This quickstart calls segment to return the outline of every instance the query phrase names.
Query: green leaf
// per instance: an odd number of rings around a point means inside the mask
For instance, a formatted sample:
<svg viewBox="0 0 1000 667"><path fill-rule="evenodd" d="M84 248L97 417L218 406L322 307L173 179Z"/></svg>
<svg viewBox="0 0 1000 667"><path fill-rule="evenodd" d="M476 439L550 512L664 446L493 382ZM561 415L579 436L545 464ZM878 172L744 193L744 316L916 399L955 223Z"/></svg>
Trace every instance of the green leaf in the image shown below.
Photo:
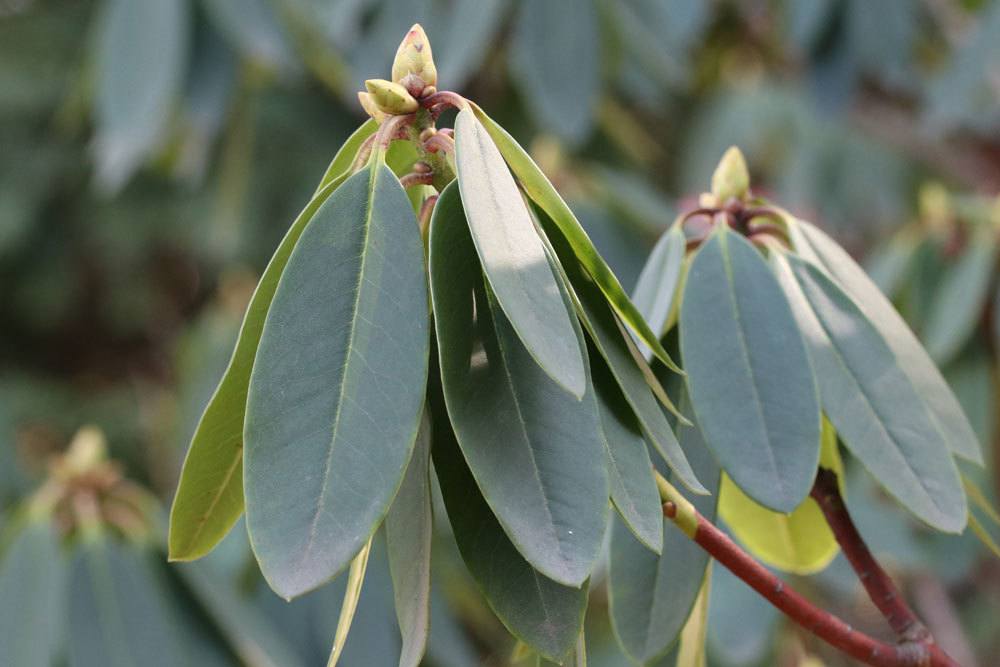
<svg viewBox="0 0 1000 667"><path fill-rule="evenodd" d="M93 147L97 164L96 179L103 189L114 192L121 188L137 167L153 153L165 138L171 111L181 92L184 80L191 22L188 0L109 0L102 9L95 65L95 136Z"/></svg>
<svg viewBox="0 0 1000 667"><path fill-rule="evenodd" d="M202 0L201 4L206 14L218 30L247 61L259 67L263 66L275 70L293 70L297 62L283 24L279 21L273 6L266 0Z"/></svg>
<svg viewBox="0 0 1000 667"><path fill-rule="evenodd" d="M877 249L867 261L865 269L873 281L885 295L891 299L896 295L912 266L917 252L920 248L921 235L914 228L908 228L893 237L881 247Z"/></svg>
<svg viewBox="0 0 1000 667"><path fill-rule="evenodd" d="M679 414L636 347L631 337L620 322L595 284L582 271L565 239L556 234L549 234L557 272L571 285L579 317L622 391L628 404L634 412L643 434L677 474L684 485L695 493L704 494L705 489L692 470L651 388L656 387L664 405ZM548 232L552 220L542 213L541 218L543 228Z"/></svg>
<svg viewBox="0 0 1000 667"><path fill-rule="evenodd" d="M429 463L430 451L430 423L426 412L421 422L413 454L402 484L386 518L385 529L389 566L393 584L396 614L403 643L399 667L417 667L424 655L429 631L430 607L431 544L433 528Z"/></svg>
<svg viewBox="0 0 1000 667"><path fill-rule="evenodd" d="M755 556L769 565L783 571L803 575L813 574L824 569L838 553L839 546L816 502L809 496L790 514L777 513L762 507L745 494L724 475L720 492L719 513L737 539ZM842 480L843 468L836 442L836 432L824 422L820 465L836 472Z"/></svg>
<svg viewBox="0 0 1000 667"><path fill-rule="evenodd" d="M361 594L372 544L373 537L369 537L366 543L352 561L350 565L346 586L339 617L334 636L331 654L327 663L327 667L336 667L345 645L355 614Z"/></svg>
<svg viewBox="0 0 1000 667"><path fill-rule="evenodd" d="M46 520L32 520L16 535L0 562L0 643L6 663L23 667L50 667L62 649L66 570L54 526Z"/></svg>
<svg viewBox="0 0 1000 667"><path fill-rule="evenodd" d="M587 376L584 399L578 400L555 384L528 355L502 311L488 294L455 186L451 185L441 194L432 217L430 236L431 285L443 387L450 417L463 452L482 493L521 554L541 573L566 585L580 586L587 578L597 558L605 529L609 493L597 404ZM571 329L574 341L583 335ZM568 304L567 294L560 297Z"/></svg>
<svg viewBox="0 0 1000 667"><path fill-rule="evenodd" d="M943 279L934 294L924 334L927 351L935 362L942 366L953 360L974 331L982 316L992 282L997 251L996 232L990 223L977 228L970 236L966 251L946 272Z"/></svg>
<svg viewBox="0 0 1000 667"><path fill-rule="evenodd" d="M329 164L316 190L315 197L330 183L336 180L346 178L355 160L362 145L375 134L379 126L374 119L369 119L355 130L345 141Z"/></svg>
<svg viewBox="0 0 1000 667"><path fill-rule="evenodd" d="M633 295L633 302L648 323L653 333L662 336L665 332L671 316L679 302L682 271L686 252L686 238L680 225L674 225L662 235L654 247L639 276ZM649 359L652 353L641 341L639 345L644 357Z"/></svg>
<svg viewBox="0 0 1000 667"><path fill-rule="evenodd" d="M551 133L574 145L580 144L590 133L596 111L601 81L601 38L598 10L594 0L521 0L508 50L509 68L511 75L523 88L525 104L538 123Z"/></svg>
<svg viewBox="0 0 1000 667"><path fill-rule="evenodd" d="M192 560L205 555L229 532L244 511L243 478L243 434L248 386L264 323L279 281L293 249L306 226L323 204L345 179L359 145L378 127L371 121L359 128L340 149L330 165L321 185L303 210L292 223L264 271L247 308L232 357L223 376L199 422L185 459L170 515L169 556L171 560Z"/></svg>
<svg viewBox="0 0 1000 667"><path fill-rule="evenodd" d="M459 112L455 125L457 179L470 230L488 282L505 314L529 353L549 376L577 398L582 397L586 389L586 373L582 352L573 333L572 314L561 297L556 277L546 258L545 249L515 182L495 144L470 109Z"/></svg>
<svg viewBox="0 0 1000 667"><path fill-rule="evenodd" d="M665 365L675 371L681 371L663 348L660 342L622 288L618 280L598 252L569 207L525 150L500 126L491 119L478 106L471 104L475 114L491 137L528 196L533 201L552 219L572 248L578 260L601 290L618 315L639 337Z"/></svg>
<svg viewBox="0 0 1000 667"><path fill-rule="evenodd" d="M948 532L958 532L965 525L966 505L957 471L944 441L923 401L883 336L860 308L822 269L797 257L774 255L774 266L806 339L819 382L823 409L844 443L886 490L917 516L933 526Z"/></svg>
<svg viewBox="0 0 1000 667"><path fill-rule="evenodd" d="M653 473L652 464L637 420L605 363L595 355L591 354L592 381L597 394L607 453L611 498L624 522L642 544L657 554L661 552L663 540L663 521L661 504Z"/></svg>
<svg viewBox="0 0 1000 667"><path fill-rule="evenodd" d="M976 435L957 400L937 368L904 320L863 270L836 242L812 224L802 221L794 221L790 227L795 249L800 255L824 268L857 303L885 339L931 414L938 429L944 436L952 452L965 459L982 464L982 454Z"/></svg>
<svg viewBox="0 0 1000 667"><path fill-rule="evenodd" d="M438 477L444 502L461 556L491 608L509 631L547 658L558 661L572 649L582 629L588 594L588 582L581 587L565 586L545 577L524 560L497 521L480 492L464 460L451 428L439 390L431 390L434 468Z"/></svg>
<svg viewBox="0 0 1000 667"><path fill-rule="evenodd" d="M621 523L616 521L612 534L609 573L610 613L615 634L624 651L635 661L644 665L663 656L676 641L699 594L709 560L707 553L691 540L671 522L660 518L664 522L662 554L658 556L639 543ZM710 521L715 518L720 472L706 445L697 426L679 426L679 438L700 478L706 480L714 496L697 496L692 501L697 509ZM681 410L690 410L690 404L686 395L682 395ZM671 472L666 477L677 480Z"/></svg>
<svg viewBox="0 0 1000 667"><path fill-rule="evenodd" d="M721 225L699 249L689 268L680 314L680 349L694 412L707 442L723 468L738 486L757 502L775 511L791 512L809 492L813 482L820 450L820 413L808 354L787 301L763 257L745 238Z"/></svg>
<svg viewBox="0 0 1000 667"><path fill-rule="evenodd" d="M99 538L84 542L78 549L71 567L68 616L68 664L72 667L161 667L173 667L184 663L172 620L150 555L121 545L110 539Z"/></svg>
<svg viewBox="0 0 1000 667"><path fill-rule="evenodd" d="M290 256L268 312L249 385L245 430L246 460L244 471L248 532L261 569L272 588L288 599L328 581L352 559L380 523L401 481L416 437L427 377L429 334L427 291L422 242L411 207L398 180L384 164L377 163L349 178L319 209Z"/></svg>

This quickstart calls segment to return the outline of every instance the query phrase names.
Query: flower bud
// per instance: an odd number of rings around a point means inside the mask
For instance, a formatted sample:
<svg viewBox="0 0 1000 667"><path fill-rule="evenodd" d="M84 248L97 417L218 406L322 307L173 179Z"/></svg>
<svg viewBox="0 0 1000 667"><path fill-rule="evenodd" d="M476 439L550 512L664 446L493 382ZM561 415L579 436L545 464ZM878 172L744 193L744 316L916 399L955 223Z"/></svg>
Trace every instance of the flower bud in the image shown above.
<svg viewBox="0 0 1000 667"><path fill-rule="evenodd" d="M368 92L358 91L358 99L362 107L369 116L374 119L377 123L381 124L387 115L378 108L372 96Z"/></svg>
<svg viewBox="0 0 1000 667"><path fill-rule="evenodd" d="M741 199L745 198L749 190L749 174L743 154L737 147L732 146L724 154L712 176L711 185L711 191L718 205L722 205L731 198Z"/></svg>
<svg viewBox="0 0 1000 667"><path fill-rule="evenodd" d="M371 79L366 81L365 85L377 108L384 113L391 115L401 115L415 112L419 107L415 98L400 84L381 79Z"/></svg>
<svg viewBox="0 0 1000 667"><path fill-rule="evenodd" d="M431 47L423 28L418 24L414 24L400 44L392 67L392 77L393 81L402 85L414 96L419 96L424 87L437 85L437 71L433 59Z"/></svg>

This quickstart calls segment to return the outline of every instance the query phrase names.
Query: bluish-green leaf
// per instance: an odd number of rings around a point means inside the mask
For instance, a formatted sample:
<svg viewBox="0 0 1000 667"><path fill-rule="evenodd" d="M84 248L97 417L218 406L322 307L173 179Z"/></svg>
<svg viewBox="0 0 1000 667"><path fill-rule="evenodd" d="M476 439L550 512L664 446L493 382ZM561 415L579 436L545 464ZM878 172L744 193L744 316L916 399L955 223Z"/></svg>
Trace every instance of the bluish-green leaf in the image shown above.
<svg viewBox="0 0 1000 667"><path fill-rule="evenodd" d="M578 144L589 136L595 115L600 89L602 39L600 34L598 9L594 0L521 0L508 52L510 74L524 89L525 103L537 122L546 130L571 144Z"/></svg>
<svg viewBox="0 0 1000 667"><path fill-rule="evenodd" d="M795 221L791 228L795 251L824 268L859 305L884 338L898 359L901 367L910 379L932 416L936 426L944 436L950 449L961 457L981 464L983 459L976 435L953 393L919 341L889 301L851 257L832 239L812 224L802 221Z"/></svg>
<svg viewBox="0 0 1000 667"><path fill-rule="evenodd" d="M259 66L263 65L274 70L293 70L297 62L284 26L276 14L274 6L267 0L201 0L206 13L217 29L245 59Z"/></svg>
<svg viewBox="0 0 1000 667"><path fill-rule="evenodd" d="M654 334L662 336L666 329L672 312L679 303L681 278L686 250L686 238L680 225L674 225L661 236L651 252L641 272L633 293L633 301L646 320ZM640 349L647 360L651 357L652 351L639 341Z"/></svg>
<svg viewBox="0 0 1000 667"><path fill-rule="evenodd" d="M618 315L639 337L667 367L675 371L680 370L663 348L660 342L622 288L618 279L598 252L577 219L554 187L524 149L500 126L491 119L477 105L472 105L475 114L494 141L527 195L550 217L570 245L578 260L601 290Z"/></svg>
<svg viewBox="0 0 1000 667"><path fill-rule="evenodd" d="M417 667L424 655L429 631L430 609L431 544L433 528L429 463L431 438L429 418L426 413L422 419L412 457L402 484L386 518L385 529L388 559L393 585L396 613L403 644L399 663L400 667Z"/></svg>
<svg viewBox="0 0 1000 667"><path fill-rule="evenodd" d="M865 269L879 289L890 299L894 298L911 269L917 252L920 248L921 235L914 229L907 229L888 240L884 245L875 250L871 257L867 259Z"/></svg>
<svg viewBox="0 0 1000 667"><path fill-rule="evenodd" d="M274 591L289 598L321 585L346 566L381 522L404 474L417 431L427 376L429 333L426 274L422 243L415 218L402 186L386 166L376 164L348 178L318 210L290 256L267 316L254 364L247 398L245 485L248 532L261 569Z"/></svg>
<svg viewBox="0 0 1000 667"><path fill-rule="evenodd" d="M795 256L774 256L774 265L808 345L818 380L823 409L845 444L887 491L918 517L941 530L958 533L965 525L966 504L959 477L946 444L925 405L882 335L857 304L820 268Z"/></svg>
<svg viewBox="0 0 1000 667"><path fill-rule="evenodd" d="M439 197L431 223L430 242L431 283L443 387L449 414L462 451L484 496L518 550L541 573L566 585L579 586L587 579L600 550L608 506L608 480L597 406L589 378L585 376L586 392L580 401L554 383L533 361L485 286L456 186L449 186ZM574 342L583 335L570 328ZM569 296L558 295L568 305Z"/></svg>
<svg viewBox="0 0 1000 667"><path fill-rule="evenodd" d="M579 588L562 585L542 575L525 560L508 538L481 494L465 462L449 423L442 397L433 389L431 395L434 468L439 479L444 502L461 556L490 606L510 632L546 657L558 661L572 649L582 628L588 595L589 581Z"/></svg>
<svg viewBox="0 0 1000 667"><path fill-rule="evenodd" d="M62 650L66 568L54 526L48 520L32 520L20 530L4 553L0 565L0 644L4 663L21 667L50 667L56 657Z"/></svg>
<svg viewBox="0 0 1000 667"><path fill-rule="evenodd" d="M72 667L174 667L185 663L172 620L151 555L118 543L109 537L86 541L78 548L71 570L70 578L68 616L68 664Z"/></svg>
<svg viewBox="0 0 1000 667"><path fill-rule="evenodd" d="M191 560L207 554L230 530L244 510L243 477L243 436L248 386L263 327L279 281L293 249L306 226L325 201L345 179L360 145L377 128L373 120L353 133L334 157L318 190L289 228L263 273L248 306L229 365L199 421L185 460L170 515L169 556L172 560Z"/></svg>
<svg viewBox="0 0 1000 667"><path fill-rule="evenodd" d="M791 512L810 491L818 462L820 445L820 416L818 398L807 351L786 298L763 257L746 239L722 226L700 247L689 268L680 314L680 347L693 409L705 439L726 472L752 499L776 511Z"/></svg>
<svg viewBox="0 0 1000 667"><path fill-rule="evenodd" d="M619 521L612 532L609 578L609 590L612 624L620 645L631 658L641 664L649 663L664 655L675 642L687 619L700 590L708 562L708 555L671 522L664 520L662 554L658 556L640 544ZM695 497L692 502L701 513L710 520L714 520L719 490L720 472L696 425L679 427L678 436L700 478L706 481L713 495ZM691 411L686 395L681 398L681 409ZM676 477L668 472L667 478L676 482Z"/></svg>
<svg viewBox="0 0 1000 667"><path fill-rule="evenodd" d="M459 113L455 126L458 181L469 227L488 282L507 318L530 354L550 377L578 398L586 391L586 372L582 352L574 335L572 321L573 315L562 299L555 275L547 260L544 247L516 184L493 140L469 108Z"/></svg>
<svg viewBox="0 0 1000 667"><path fill-rule="evenodd" d="M946 272L943 279L934 294L924 332L927 351L938 364L943 366L952 360L967 342L982 317L992 283L997 251L996 232L992 224L984 224L971 234L965 252Z"/></svg>

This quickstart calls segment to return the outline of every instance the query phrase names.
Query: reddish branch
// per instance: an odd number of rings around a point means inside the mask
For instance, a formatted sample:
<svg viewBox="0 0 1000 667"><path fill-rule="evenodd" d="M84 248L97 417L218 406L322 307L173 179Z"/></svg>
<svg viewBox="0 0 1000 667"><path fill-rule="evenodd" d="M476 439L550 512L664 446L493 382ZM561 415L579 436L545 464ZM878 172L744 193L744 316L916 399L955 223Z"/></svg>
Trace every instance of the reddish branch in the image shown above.
<svg viewBox="0 0 1000 667"><path fill-rule="evenodd" d="M813 604L787 585L737 545L724 533L704 517L675 489L660 477L658 483L664 501L663 514L674 521L681 530L713 557L803 628L845 653L866 664L876 667L958 667L957 663L941 650L928 636L920 640L901 638L901 643L894 645L878 640L853 628L841 619Z"/></svg>
<svg viewBox="0 0 1000 667"><path fill-rule="evenodd" d="M909 607L892 580L875 559L858 531L849 514L840 492L836 475L833 471L820 468L811 493L812 498L818 503L837 541L872 601L883 615L897 636L905 640L921 642L931 639L928 630Z"/></svg>

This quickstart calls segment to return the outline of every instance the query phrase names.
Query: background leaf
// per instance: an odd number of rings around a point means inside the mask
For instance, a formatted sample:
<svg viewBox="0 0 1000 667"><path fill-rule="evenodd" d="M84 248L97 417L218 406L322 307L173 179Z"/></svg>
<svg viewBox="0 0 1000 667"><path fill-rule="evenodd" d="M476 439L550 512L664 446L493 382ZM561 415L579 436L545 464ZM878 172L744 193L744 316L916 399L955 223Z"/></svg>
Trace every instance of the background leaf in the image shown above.
<svg viewBox="0 0 1000 667"><path fill-rule="evenodd" d="M666 329L671 314L679 303L681 277L686 251L686 239L681 227L675 224L661 236L648 257L633 291L633 301L648 323L654 334L662 336ZM639 341L640 350L647 359L651 357L651 350Z"/></svg>

